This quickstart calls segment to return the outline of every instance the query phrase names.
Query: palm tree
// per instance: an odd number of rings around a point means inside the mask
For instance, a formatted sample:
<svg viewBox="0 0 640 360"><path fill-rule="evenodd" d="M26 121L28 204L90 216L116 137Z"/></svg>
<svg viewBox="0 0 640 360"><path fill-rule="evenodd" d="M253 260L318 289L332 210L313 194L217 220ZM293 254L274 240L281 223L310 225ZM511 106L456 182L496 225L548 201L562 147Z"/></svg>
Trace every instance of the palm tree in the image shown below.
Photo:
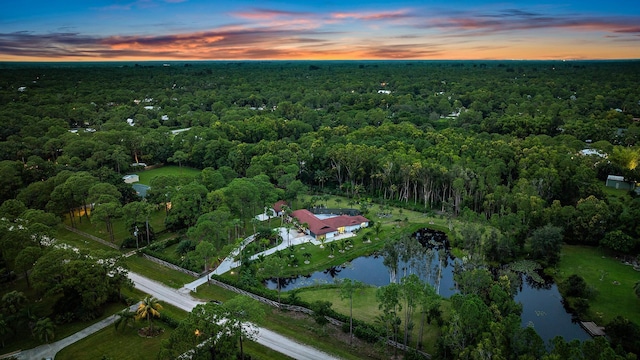
<svg viewBox="0 0 640 360"><path fill-rule="evenodd" d="M329 248L331 252L329 256L331 258L335 257L334 256L334 252L336 248L336 246L335 242L330 242L329 244Z"/></svg>
<svg viewBox="0 0 640 360"><path fill-rule="evenodd" d="M353 243L352 239L349 238L344 240L345 246L345 250L347 250L353 247Z"/></svg>
<svg viewBox="0 0 640 360"><path fill-rule="evenodd" d="M27 299L23 292L20 292L16 290L7 293L2 296L2 306L7 314L16 314L26 305Z"/></svg>
<svg viewBox="0 0 640 360"><path fill-rule="evenodd" d="M254 234L258 231L256 231L256 227L260 222L260 220L259 220L255 217L250 220L252 224L253 228L253 232Z"/></svg>
<svg viewBox="0 0 640 360"><path fill-rule="evenodd" d="M310 259L312 256L312 254L310 252L306 252L302 254L305 259L305 264L309 264L310 263Z"/></svg>
<svg viewBox="0 0 640 360"><path fill-rule="evenodd" d="M49 342L49 339L54 339L55 335L55 324L51 319L47 318L43 318L38 320L35 325L33 330L36 335L43 341L47 343Z"/></svg>
<svg viewBox="0 0 640 360"><path fill-rule="evenodd" d="M121 330L127 327L132 320L134 320L135 314L127 308L121 311L117 314L118 318L114 323L114 326L116 330L120 329Z"/></svg>
<svg viewBox="0 0 640 360"><path fill-rule="evenodd" d="M149 329L148 334L153 335L153 328L152 317L160 317L160 313L159 310L163 309L162 305L159 302L159 300L152 296L147 296L139 304L136 312L135 319L138 320L145 318L148 320L149 325Z"/></svg>

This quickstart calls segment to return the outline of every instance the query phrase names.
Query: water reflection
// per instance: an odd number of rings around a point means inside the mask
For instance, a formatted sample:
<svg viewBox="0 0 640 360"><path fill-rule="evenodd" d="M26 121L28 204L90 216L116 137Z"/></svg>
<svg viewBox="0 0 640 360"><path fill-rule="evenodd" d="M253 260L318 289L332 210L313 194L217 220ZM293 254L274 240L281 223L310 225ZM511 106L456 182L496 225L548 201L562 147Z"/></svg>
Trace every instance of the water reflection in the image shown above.
<svg viewBox="0 0 640 360"><path fill-rule="evenodd" d="M517 280L515 301L523 304L522 326L532 326L547 344L555 336L562 336L568 341L575 339L585 340L590 337L577 323L573 322L572 316L563 308L562 299L556 287L550 278L546 278L544 283L537 282L532 279L522 275ZM448 298L457 292L454 279L454 265L461 261L451 256L448 250L449 243L444 233L432 231L421 231L416 237L426 250L418 258L405 261L397 260L398 279L413 273L436 288L441 296ZM385 257L379 254L357 258L348 263L304 276L280 279L280 286L283 291L304 287L333 283L340 279L347 278L361 281L367 284L377 286L384 286L390 284L390 270L384 263ZM277 289L276 279L270 279L265 285L272 289Z"/></svg>

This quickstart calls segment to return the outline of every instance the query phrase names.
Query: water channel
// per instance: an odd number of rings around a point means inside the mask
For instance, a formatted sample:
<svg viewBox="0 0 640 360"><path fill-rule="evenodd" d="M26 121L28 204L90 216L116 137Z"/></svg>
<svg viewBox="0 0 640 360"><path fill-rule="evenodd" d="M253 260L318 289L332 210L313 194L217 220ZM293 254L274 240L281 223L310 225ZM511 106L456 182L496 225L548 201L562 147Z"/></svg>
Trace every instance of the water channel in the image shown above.
<svg viewBox="0 0 640 360"><path fill-rule="evenodd" d="M547 343L556 336L561 336L567 341L577 339L583 341L591 338L578 323L573 321L571 314L566 311L562 303L562 298L555 284L549 283L544 286L540 286L523 278L522 285L515 297L515 301L523 304L522 317L522 326L533 326L543 340ZM310 274L293 278L281 279L281 287L283 291L299 288L332 283L339 279L348 278L361 281L367 284L375 286L384 286L390 283L389 269L383 263L384 257L373 255L359 257L346 264ZM441 296L447 298L456 293L453 271L455 259L448 257L442 263L442 267L439 266L438 252L434 252L434 256L431 260L430 274L420 274L421 278L435 286ZM398 270L400 279L402 272L409 268L408 264L400 263ZM267 282L266 286L272 289L277 289L277 281L273 279ZM441 273L441 278L439 284L434 278L436 273ZM438 236L445 235L441 232Z"/></svg>

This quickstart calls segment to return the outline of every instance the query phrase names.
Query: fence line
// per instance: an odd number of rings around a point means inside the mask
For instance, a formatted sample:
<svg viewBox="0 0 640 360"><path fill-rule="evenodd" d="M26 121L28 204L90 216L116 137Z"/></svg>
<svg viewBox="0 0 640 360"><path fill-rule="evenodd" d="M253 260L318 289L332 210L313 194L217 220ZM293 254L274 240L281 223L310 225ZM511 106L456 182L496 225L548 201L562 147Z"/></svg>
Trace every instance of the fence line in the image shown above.
<svg viewBox="0 0 640 360"><path fill-rule="evenodd" d="M201 274L195 272L187 269L185 269L179 266L163 260L144 253L142 253L142 256L147 259L151 261L161 265L181 272L192 276L196 278L200 277Z"/></svg>
<svg viewBox="0 0 640 360"><path fill-rule="evenodd" d="M214 279L208 280L215 285L242 295L244 295L273 307L284 309L290 311L301 312L310 315L314 314L313 310L303 307L295 305L283 304L246 291ZM410 350L414 350L429 359L431 358L431 355L422 351L410 347L390 339L386 339L386 343L390 346L394 346L403 351ZM344 322L328 316L324 317L332 324L340 327L344 325Z"/></svg>
<svg viewBox="0 0 640 360"><path fill-rule="evenodd" d="M77 234L95 241L115 249L119 250L119 249L118 245L114 244L103 239L87 233L79 230L75 228L69 226L65 224L63 224L66 229Z"/></svg>

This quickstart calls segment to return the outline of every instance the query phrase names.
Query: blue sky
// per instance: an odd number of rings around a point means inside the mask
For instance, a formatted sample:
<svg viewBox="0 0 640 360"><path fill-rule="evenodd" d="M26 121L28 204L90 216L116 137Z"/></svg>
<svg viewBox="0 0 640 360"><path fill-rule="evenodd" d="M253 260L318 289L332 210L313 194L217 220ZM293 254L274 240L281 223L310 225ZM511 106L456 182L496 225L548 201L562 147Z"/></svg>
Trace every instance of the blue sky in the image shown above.
<svg viewBox="0 0 640 360"><path fill-rule="evenodd" d="M532 1L468 1L464 0L436 1L280 1L126 0L104 1L22 0L4 6L0 19L0 61L59 61L257 59L640 59L640 1L602 1L582 0Z"/></svg>

